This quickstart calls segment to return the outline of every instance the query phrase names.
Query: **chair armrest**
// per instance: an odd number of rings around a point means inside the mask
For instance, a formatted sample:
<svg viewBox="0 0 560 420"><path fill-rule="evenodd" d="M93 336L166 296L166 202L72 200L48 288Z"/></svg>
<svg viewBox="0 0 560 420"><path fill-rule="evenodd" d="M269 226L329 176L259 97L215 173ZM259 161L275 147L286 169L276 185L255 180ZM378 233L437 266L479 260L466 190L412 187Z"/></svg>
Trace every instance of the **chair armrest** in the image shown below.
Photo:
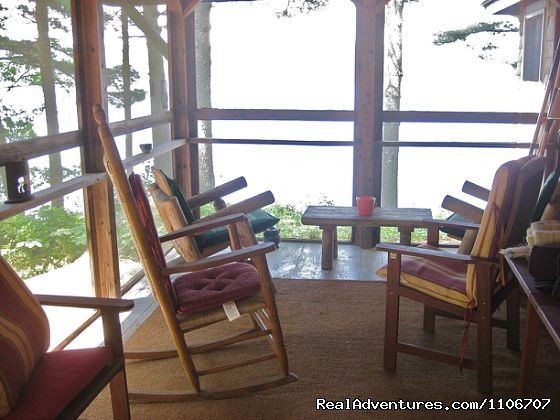
<svg viewBox="0 0 560 420"><path fill-rule="evenodd" d="M166 234L160 236L160 241L165 242L187 236L197 235L217 227L234 224L246 220L246 215L239 213L233 214L218 218L211 218L210 220L202 219L190 225Z"/></svg>
<svg viewBox="0 0 560 420"><path fill-rule="evenodd" d="M198 220L202 221L224 216L235 213L249 213L273 203L274 203L275 199L273 193L269 191L264 192L231 205L225 208L219 210Z"/></svg>
<svg viewBox="0 0 560 420"><path fill-rule="evenodd" d="M134 300L115 298L89 297L85 296L50 295L36 294L35 296L41 304L49 306L74 307L79 308L84 308L122 312L128 311L134 307Z"/></svg>
<svg viewBox="0 0 560 420"><path fill-rule="evenodd" d="M441 207L445 209L449 210L462 216L473 221L478 223L481 221L484 210L471 204L464 201L448 195L446 195L443 200Z"/></svg>
<svg viewBox="0 0 560 420"><path fill-rule="evenodd" d="M191 209L195 209L199 208L205 204L210 203L227 195L247 187L247 183L244 177L239 177L235 179L220 185L214 188L191 197L186 199L188 204Z"/></svg>
<svg viewBox="0 0 560 420"><path fill-rule="evenodd" d="M473 230L478 230L480 226L478 223L461 222L433 219L429 220L422 220L423 225L428 229L439 229L443 227L455 228Z"/></svg>
<svg viewBox="0 0 560 420"><path fill-rule="evenodd" d="M462 191L472 196L480 199L484 201L488 201L489 196L490 192L488 189L471 182L467 180L463 185Z"/></svg>
<svg viewBox="0 0 560 420"><path fill-rule="evenodd" d="M168 267L162 270L162 274L167 275L171 274L198 271L203 270L217 266L234 262L239 262L259 255L263 255L276 249L275 243L261 243L259 244L250 246L236 250L222 253L189 263Z"/></svg>
<svg viewBox="0 0 560 420"><path fill-rule="evenodd" d="M475 264L482 263L493 264L496 262L492 259L486 258L473 257L469 255L447 252L435 249L422 248L390 243L378 243L375 250L384 251L391 253L396 253L402 255L406 255L420 257L428 259L454 261L466 264Z"/></svg>
<svg viewBox="0 0 560 420"><path fill-rule="evenodd" d="M122 329L121 329L119 313L131 310L135 304L133 300L116 298L89 297L81 296L44 295L34 295L42 305L83 308L99 310L103 323L103 332L104 342L111 350L115 357L123 357Z"/></svg>

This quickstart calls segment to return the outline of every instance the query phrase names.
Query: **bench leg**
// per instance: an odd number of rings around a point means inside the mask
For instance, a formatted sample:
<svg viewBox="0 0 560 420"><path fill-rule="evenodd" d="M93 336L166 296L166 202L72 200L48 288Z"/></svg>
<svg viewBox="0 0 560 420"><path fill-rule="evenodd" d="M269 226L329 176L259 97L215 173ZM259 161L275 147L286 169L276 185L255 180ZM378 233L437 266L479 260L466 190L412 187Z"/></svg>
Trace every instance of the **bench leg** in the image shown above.
<svg viewBox="0 0 560 420"><path fill-rule="evenodd" d="M330 226L322 226L322 245L321 268L327 270L331 270L333 266L333 258L335 257L336 241L336 227Z"/></svg>

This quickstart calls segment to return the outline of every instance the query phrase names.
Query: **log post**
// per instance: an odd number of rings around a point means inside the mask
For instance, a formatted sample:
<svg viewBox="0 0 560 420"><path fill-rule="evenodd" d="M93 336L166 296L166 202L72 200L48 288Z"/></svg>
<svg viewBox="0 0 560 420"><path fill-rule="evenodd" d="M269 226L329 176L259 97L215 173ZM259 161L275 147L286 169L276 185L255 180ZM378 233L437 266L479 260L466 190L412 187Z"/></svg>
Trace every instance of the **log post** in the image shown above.
<svg viewBox="0 0 560 420"><path fill-rule="evenodd" d="M74 57L76 77L79 128L83 134L82 167L85 173L105 172L103 162L103 150L100 143L92 110L93 104L100 104L106 108L107 104L104 80L103 18L102 4L96 0L72 0L72 14L74 33ZM120 284L113 189L109 181L102 181L87 187L84 191L85 213L88 236L88 243L95 295L105 297L121 297Z"/></svg>
<svg viewBox="0 0 560 420"><path fill-rule="evenodd" d="M353 198L359 195L372 195L379 198L381 190L382 148L375 144L382 141L383 66L384 49L383 45L384 31L384 8L385 0L354 0L356 7L355 91L354 152L354 173ZM379 229L365 228L358 228L356 232L355 241L363 247L369 247L375 242L379 242Z"/></svg>

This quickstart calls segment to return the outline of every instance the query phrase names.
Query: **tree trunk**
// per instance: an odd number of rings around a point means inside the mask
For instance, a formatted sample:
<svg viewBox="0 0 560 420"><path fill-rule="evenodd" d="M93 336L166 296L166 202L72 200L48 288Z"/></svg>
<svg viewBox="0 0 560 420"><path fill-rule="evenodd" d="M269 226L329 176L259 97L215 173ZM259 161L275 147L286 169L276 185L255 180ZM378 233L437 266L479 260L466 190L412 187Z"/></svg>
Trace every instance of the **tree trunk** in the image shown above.
<svg viewBox="0 0 560 420"><path fill-rule="evenodd" d="M132 116L131 111L132 102L131 95L130 64L129 26L128 19L128 15L124 9L121 10L122 47L123 61L122 67L123 89L123 96L124 120L130 120ZM127 158L133 155L132 144L133 139L132 134L128 133L125 140L125 154Z"/></svg>
<svg viewBox="0 0 560 420"><path fill-rule="evenodd" d="M55 78L50 44L49 33L48 6L46 0L36 0L36 16L38 32L38 49L41 77L41 86L43 91L48 135L59 134L59 129L55 84ZM63 175L61 157L60 153L54 153L49 155L49 182L51 186L57 185L63 181ZM64 202L63 196L52 201L52 204L56 206L63 206Z"/></svg>
<svg viewBox="0 0 560 420"><path fill-rule="evenodd" d="M390 0L386 7L386 29L388 49L388 55L386 72L387 86L384 94L385 98L384 105L385 110L400 110L401 89L401 85L403 73L402 64L402 33L404 0ZM381 198L381 202L384 207L398 207L398 148L394 147L386 147L383 151L382 191ZM384 123L383 136L384 141L399 141L399 123Z"/></svg>
<svg viewBox="0 0 560 420"><path fill-rule="evenodd" d="M148 50L150 85L150 94L151 110L152 114L157 114L169 109L169 101L167 89L167 83L162 56L157 47L156 43L157 41L150 38L149 34L146 33ZM145 19L158 35L161 33L161 29L158 25L157 21L158 17L158 10L156 5L148 5L143 7ZM165 125L152 128L153 142L154 147L164 143L170 139L170 127ZM169 155L163 155L154 159L154 166L168 174L172 174L172 163Z"/></svg>
<svg viewBox="0 0 560 420"><path fill-rule="evenodd" d="M195 21L196 65L196 78L197 102L199 107L211 107L211 56L210 33L210 21L211 3L201 3L196 10ZM205 191L215 187L215 178L213 166L212 144L199 144L199 173L200 191ZM202 137L212 138L212 125L211 121L201 121L200 129Z"/></svg>

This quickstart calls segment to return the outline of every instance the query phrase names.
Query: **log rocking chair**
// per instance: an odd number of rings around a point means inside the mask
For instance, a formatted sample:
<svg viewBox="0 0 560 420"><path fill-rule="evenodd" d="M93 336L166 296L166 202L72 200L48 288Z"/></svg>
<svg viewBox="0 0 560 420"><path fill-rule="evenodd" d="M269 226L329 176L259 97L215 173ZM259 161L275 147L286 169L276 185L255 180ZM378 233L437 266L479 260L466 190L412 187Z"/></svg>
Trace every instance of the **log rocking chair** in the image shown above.
<svg viewBox="0 0 560 420"><path fill-rule="evenodd" d="M152 172L156 182L148 188L160 216L168 232L172 232L187 226L194 225L213 219L237 213L242 213L246 214L252 229L256 233L260 233L275 225L279 220L261 208L276 201L271 191L267 191L228 206L222 198L247 186L247 182L244 177L240 177L187 199L178 185L161 170L153 167ZM199 234L180 237L173 241L176 251L187 261L195 261L225 249L229 246L229 238L227 229L223 226L214 229L201 231ZM204 205L212 202L215 212L201 218L195 218L195 211Z"/></svg>
<svg viewBox="0 0 560 420"><path fill-rule="evenodd" d="M386 318L385 323L384 369L395 370L398 352L414 355L441 362L477 370L478 388L481 393L492 393L492 325L507 327L507 346L511 349L519 350L519 292L516 282L501 270L499 250L522 243L542 182L545 158L535 157L529 160L525 158L503 164L497 170L472 250L469 255L454 253L436 248L440 228L451 223L435 220L433 227L428 229L428 247L410 247L392 244L378 244L377 249L388 252L388 264L378 270L378 274L387 276ZM455 355L402 342L398 340L399 306L401 296L424 304L424 331L434 332L436 315L442 315L469 321L477 324L477 360L465 358L461 347ZM493 315L503 300L507 300L505 320L493 319ZM463 228L473 229L477 226L464 223ZM461 322L459 328L465 328L464 340L468 332Z"/></svg>
<svg viewBox="0 0 560 420"><path fill-rule="evenodd" d="M239 213L195 224L158 238L149 203L140 176L133 173L128 179L103 110L100 106L96 105L93 110L105 156L105 164L131 228L136 247L154 295L158 303L175 346L173 350L126 352L126 358L148 360L178 357L192 388L183 391L139 392L130 391L130 401L147 402L173 402L233 397L293 382L297 379L290 371L275 299L273 286L265 255L276 247L271 243L258 244L245 215ZM161 241L169 241L186 234L194 234L224 225L228 226L232 251L168 268L161 246ZM217 350L247 340L253 340L263 336L269 339L273 351L247 360L229 363L202 370L197 367L193 354ZM223 372L274 359L278 362L278 373L249 383L214 389L203 387L201 378L206 375ZM188 333L215 323L228 320L230 310L249 317L252 322L252 328L239 334L208 343L195 346L190 343ZM177 273L180 277L172 278Z"/></svg>
<svg viewBox="0 0 560 420"><path fill-rule="evenodd" d="M119 313L132 309L134 301L119 299L45 295L33 295L23 281L6 261L0 255L0 418L29 420L36 419L76 419L109 383L114 418L120 420L130 419L130 415ZM47 351L50 339L48 319L41 305L95 309L100 311L103 322L105 344L99 347L80 349Z"/></svg>

